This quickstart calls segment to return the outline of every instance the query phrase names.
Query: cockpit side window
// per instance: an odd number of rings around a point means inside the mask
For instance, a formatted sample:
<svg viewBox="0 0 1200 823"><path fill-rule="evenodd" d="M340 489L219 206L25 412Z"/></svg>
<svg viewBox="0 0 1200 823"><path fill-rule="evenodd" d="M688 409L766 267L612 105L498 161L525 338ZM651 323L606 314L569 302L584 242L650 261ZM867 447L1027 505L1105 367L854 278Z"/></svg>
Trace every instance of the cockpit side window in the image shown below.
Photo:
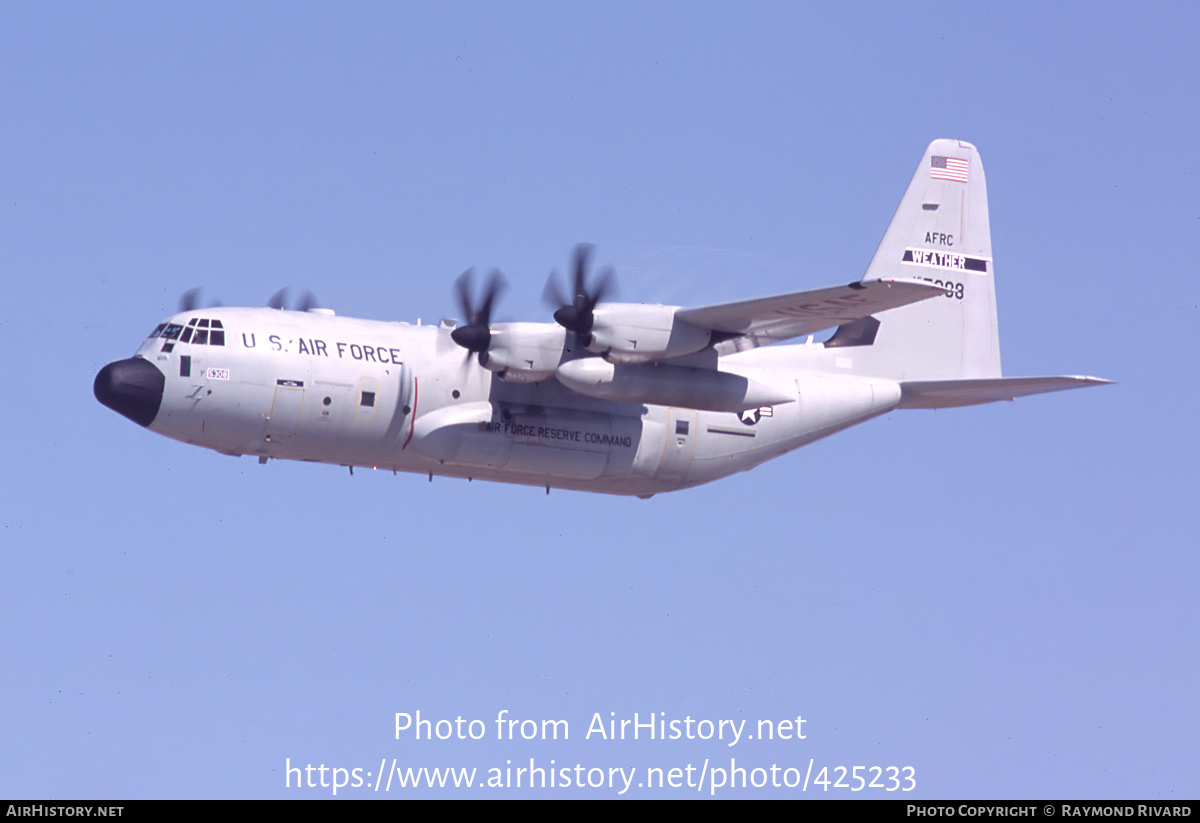
<svg viewBox="0 0 1200 823"><path fill-rule="evenodd" d="M168 353L172 351L174 347L174 341L178 339L184 328L178 324L167 324L160 336L164 341L161 351L164 353Z"/></svg>

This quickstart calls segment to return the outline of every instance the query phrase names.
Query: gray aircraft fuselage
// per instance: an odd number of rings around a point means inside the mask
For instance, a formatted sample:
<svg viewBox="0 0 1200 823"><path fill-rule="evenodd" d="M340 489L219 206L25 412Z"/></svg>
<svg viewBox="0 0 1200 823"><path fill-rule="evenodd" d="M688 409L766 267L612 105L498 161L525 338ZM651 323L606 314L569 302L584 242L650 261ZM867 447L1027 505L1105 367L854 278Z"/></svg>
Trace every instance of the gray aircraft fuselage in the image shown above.
<svg viewBox="0 0 1200 823"><path fill-rule="evenodd" d="M449 327L423 326L263 308L213 308L174 315L130 359L111 364L96 379L100 401L160 434L226 454L288 459L621 494L647 495L697 485L737 472L896 407L901 396L897 381L823 372L829 350L819 345L779 346L740 353L721 359L722 372L749 376L791 393L794 401L740 412L721 412L594 399L569 390L553 379L532 383L505 382L449 340ZM201 321L209 329L203 343L196 342ZM217 321L222 345L212 344ZM192 321L188 343L179 339Z"/></svg>

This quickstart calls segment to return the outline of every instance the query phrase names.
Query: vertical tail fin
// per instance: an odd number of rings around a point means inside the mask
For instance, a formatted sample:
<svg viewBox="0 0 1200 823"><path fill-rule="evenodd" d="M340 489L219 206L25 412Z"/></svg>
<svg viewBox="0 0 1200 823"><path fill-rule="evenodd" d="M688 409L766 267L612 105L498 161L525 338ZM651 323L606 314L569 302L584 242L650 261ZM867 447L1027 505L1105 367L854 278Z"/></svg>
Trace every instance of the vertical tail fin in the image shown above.
<svg viewBox="0 0 1200 823"><path fill-rule="evenodd" d="M855 353L855 370L905 380L935 380L1000 377L1001 371L986 186L982 164L974 145L956 140L938 140L929 145L863 279L920 279L946 287L947 295L878 314L880 325L872 347Z"/></svg>

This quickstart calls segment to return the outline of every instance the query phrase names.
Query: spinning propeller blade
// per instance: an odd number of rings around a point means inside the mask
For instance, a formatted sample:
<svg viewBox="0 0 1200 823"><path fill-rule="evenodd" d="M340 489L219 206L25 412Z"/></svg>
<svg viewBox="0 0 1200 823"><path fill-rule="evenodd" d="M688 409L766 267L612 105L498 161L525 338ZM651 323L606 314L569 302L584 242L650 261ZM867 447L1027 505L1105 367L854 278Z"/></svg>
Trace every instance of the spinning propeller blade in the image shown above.
<svg viewBox="0 0 1200 823"><path fill-rule="evenodd" d="M306 312L320 305L314 293L306 290L293 305L292 311ZM266 304L270 308L281 310L287 309L287 299L289 288L284 287L271 296Z"/></svg>
<svg viewBox="0 0 1200 823"><path fill-rule="evenodd" d="M185 312L192 311L200 307L200 303L199 298L202 290L198 287L186 291L180 296L179 303L179 312Z"/></svg>
<svg viewBox="0 0 1200 823"><path fill-rule="evenodd" d="M477 304L472 300L473 282L473 269L468 269L455 281L455 292L466 323L454 329L450 334L455 343L473 353L478 353L483 364L491 339L490 321L493 306L497 296L506 286L505 278L499 270L493 269L484 285L482 298Z"/></svg>
<svg viewBox="0 0 1200 823"><path fill-rule="evenodd" d="M554 319L562 326L586 339L594 325L594 308L615 289L614 273L611 267L606 267L600 271L589 289L587 272L593 247L587 244L580 244L575 247L574 254L572 282L572 295L568 300L559 289L557 270L552 271L543 292L543 299L559 307L554 313Z"/></svg>

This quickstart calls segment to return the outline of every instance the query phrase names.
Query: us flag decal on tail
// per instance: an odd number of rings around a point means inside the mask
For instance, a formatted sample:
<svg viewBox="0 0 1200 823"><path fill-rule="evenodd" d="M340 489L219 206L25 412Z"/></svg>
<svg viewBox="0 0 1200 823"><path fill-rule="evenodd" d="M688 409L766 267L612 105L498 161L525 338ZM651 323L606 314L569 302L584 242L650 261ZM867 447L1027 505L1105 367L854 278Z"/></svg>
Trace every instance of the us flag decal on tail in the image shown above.
<svg viewBox="0 0 1200 823"><path fill-rule="evenodd" d="M968 182L968 175L969 161L951 157L941 156L931 156L931 165L930 176L934 179L950 180L964 183Z"/></svg>

